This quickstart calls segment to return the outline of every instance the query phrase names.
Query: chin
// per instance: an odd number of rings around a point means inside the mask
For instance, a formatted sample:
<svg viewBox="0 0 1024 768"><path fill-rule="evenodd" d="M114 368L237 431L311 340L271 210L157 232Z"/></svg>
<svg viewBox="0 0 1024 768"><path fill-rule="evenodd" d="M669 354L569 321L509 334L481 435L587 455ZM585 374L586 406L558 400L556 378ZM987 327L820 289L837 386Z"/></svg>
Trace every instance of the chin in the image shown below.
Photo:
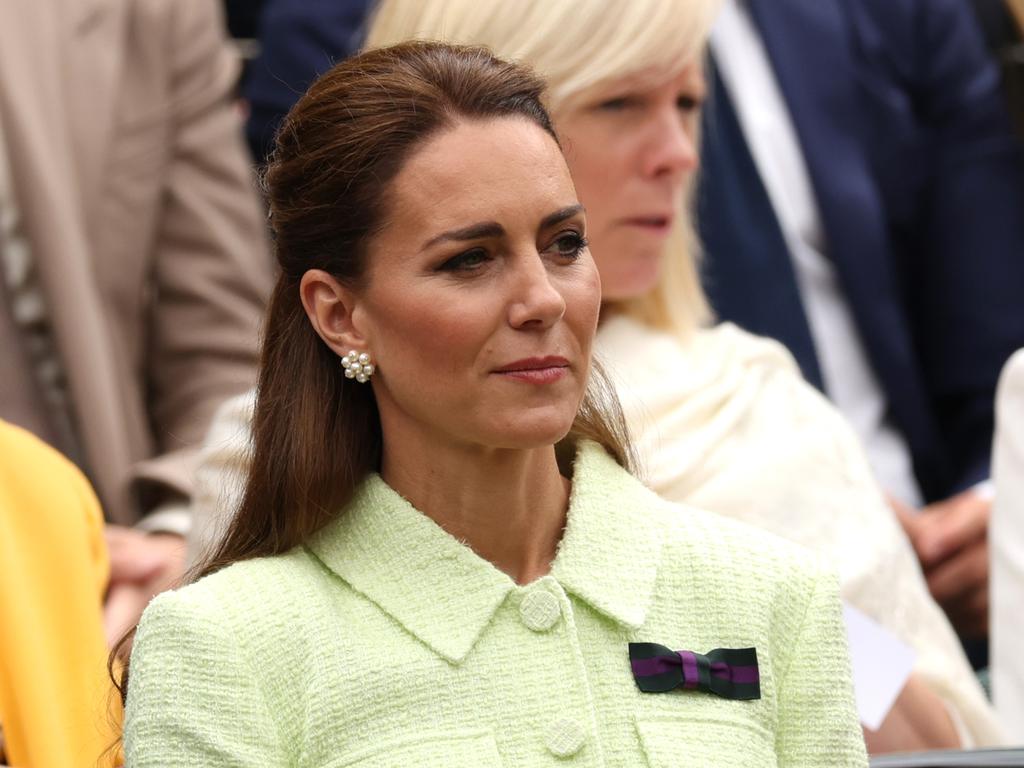
<svg viewBox="0 0 1024 768"><path fill-rule="evenodd" d="M652 293L658 285L662 276L661 266L663 261L658 257L632 260L628 269L616 269L607 273L602 273L602 302L611 302L637 300L645 297Z"/></svg>
<svg viewBox="0 0 1024 768"><path fill-rule="evenodd" d="M493 443L505 448L523 450L552 446L562 440L572 428L575 418L575 412L569 417L535 414L525 417L515 418L510 427L498 430Z"/></svg>
<svg viewBox="0 0 1024 768"><path fill-rule="evenodd" d="M619 303L634 301L642 299L650 295L658 285L658 280L635 285L623 286L621 290L610 290L603 292L602 299L603 304L613 305Z"/></svg>

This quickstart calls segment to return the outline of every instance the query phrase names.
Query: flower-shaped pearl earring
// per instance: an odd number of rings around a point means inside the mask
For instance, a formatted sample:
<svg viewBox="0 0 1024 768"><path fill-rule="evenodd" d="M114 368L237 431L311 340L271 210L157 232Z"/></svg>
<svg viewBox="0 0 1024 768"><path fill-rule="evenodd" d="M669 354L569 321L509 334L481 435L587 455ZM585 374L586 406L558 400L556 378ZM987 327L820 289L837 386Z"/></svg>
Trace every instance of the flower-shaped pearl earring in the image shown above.
<svg viewBox="0 0 1024 768"><path fill-rule="evenodd" d="M354 379L358 382L363 383L367 382L374 372L375 368L368 353L359 353L353 350L341 358L341 364L344 369L345 378Z"/></svg>

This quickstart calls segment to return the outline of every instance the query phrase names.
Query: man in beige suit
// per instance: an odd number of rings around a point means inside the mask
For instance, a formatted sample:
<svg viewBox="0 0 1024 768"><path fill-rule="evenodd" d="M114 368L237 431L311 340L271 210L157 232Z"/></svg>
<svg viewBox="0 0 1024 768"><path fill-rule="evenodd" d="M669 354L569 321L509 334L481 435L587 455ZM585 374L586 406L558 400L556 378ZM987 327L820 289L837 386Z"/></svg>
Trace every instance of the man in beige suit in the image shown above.
<svg viewBox="0 0 1024 768"><path fill-rule="evenodd" d="M93 482L106 510L113 573L107 607L110 636L132 622L153 592L181 571L180 535L187 531L195 451L219 402L253 385L260 317L272 278L260 208L231 97L238 71L236 59L225 40L219 0L34 0L0 3L0 278L0 344L4 361L0 385L0 416L37 432L80 464Z"/></svg>

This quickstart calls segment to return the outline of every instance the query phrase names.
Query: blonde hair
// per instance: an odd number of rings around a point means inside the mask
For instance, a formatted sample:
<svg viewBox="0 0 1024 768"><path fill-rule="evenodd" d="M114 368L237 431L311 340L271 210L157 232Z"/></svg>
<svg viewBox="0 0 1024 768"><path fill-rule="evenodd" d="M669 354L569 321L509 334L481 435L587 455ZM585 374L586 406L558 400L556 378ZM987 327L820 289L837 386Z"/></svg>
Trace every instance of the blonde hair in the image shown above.
<svg viewBox="0 0 1024 768"><path fill-rule="evenodd" d="M706 43L720 0L381 0L370 23L366 47L380 47L415 38L488 46L497 56L532 66L548 83L547 102L557 125L559 117L612 82L652 71L670 77L703 56ZM699 246L690 215L683 216L669 240L660 281L648 295L608 306L636 317L643 322L685 336L711 319L711 312L699 280Z"/></svg>

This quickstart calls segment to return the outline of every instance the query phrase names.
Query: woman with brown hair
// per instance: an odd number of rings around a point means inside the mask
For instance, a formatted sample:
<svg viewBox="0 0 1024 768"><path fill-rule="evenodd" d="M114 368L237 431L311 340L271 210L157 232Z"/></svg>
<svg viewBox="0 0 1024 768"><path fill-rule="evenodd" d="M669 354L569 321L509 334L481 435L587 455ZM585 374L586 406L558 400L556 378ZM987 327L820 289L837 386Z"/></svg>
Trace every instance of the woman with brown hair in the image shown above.
<svg viewBox="0 0 1024 768"><path fill-rule="evenodd" d="M281 273L268 318L255 418L252 468L242 505L199 582L158 597L146 611L135 639L127 696L125 751L128 765L532 766L575 755L593 765L866 765L853 699L834 578L797 549L722 519L665 503L632 478L614 398L593 388L591 349L602 297L586 241L586 221L541 98L541 80L481 50L420 42L370 52L333 68L295 105L281 131L266 181Z"/></svg>

